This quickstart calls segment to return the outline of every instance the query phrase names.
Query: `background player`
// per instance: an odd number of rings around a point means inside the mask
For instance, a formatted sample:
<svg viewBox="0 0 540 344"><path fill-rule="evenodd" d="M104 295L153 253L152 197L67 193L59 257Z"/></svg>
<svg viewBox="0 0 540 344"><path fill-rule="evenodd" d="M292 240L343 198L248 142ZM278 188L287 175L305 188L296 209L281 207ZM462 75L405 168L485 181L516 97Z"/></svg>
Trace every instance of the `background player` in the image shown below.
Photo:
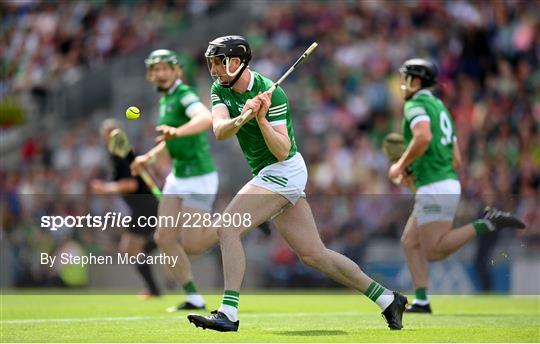
<svg viewBox="0 0 540 344"><path fill-rule="evenodd" d="M218 176L210 152L205 132L212 124L211 114L191 87L181 81L182 70L177 57L173 51L160 49L152 52L145 61L148 81L155 85L162 96L159 102L159 124L156 130L161 134L158 138L159 144L145 154L137 157L131 166L132 174L137 175L138 166L153 163L168 152L172 160L172 170L166 179L163 189L164 196L159 203L158 215L176 218L178 213L196 213L207 212L211 210L218 188ZM187 300L177 307L169 308L169 311L188 309L205 309L205 304L195 285L188 254L201 254L217 242L216 230L211 228L199 228L192 230L180 230L182 228L166 227L171 224L161 223L155 234L155 239L160 250L169 255L179 256L179 263L171 271L175 278L182 286L187 295Z"/></svg>
<svg viewBox="0 0 540 344"><path fill-rule="evenodd" d="M216 137L221 140L237 135L240 145L254 176L239 192L227 207L225 213L251 214L251 223L236 227L223 227L218 230L222 254L225 285L222 306L208 316L189 315L188 319L197 326L222 331L238 331L239 322L237 314L240 290L245 271L245 256L241 239L241 235L271 217L275 217L274 223L283 237L304 263L324 273L338 282L363 293L379 305L390 329L402 329L402 316L407 300L400 294L386 289L363 273L356 264L344 256L325 247L319 235L310 207L305 198L304 190L307 180L307 170L302 156L297 150L287 96L279 86L272 95L265 91L271 87L272 81L247 68L251 58L251 50L247 41L241 36L224 36L211 41L206 52L211 75L216 79L211 90L213 126ZM241 127L235 126L235 118L248 109L253 111L250 119Z"/></svg>
<svg viewBox="0 0 540 344"><path fill-rule="evenodd" d="M445 258L473 239L486 233L504 228L525 228L524 223L509 214L493 208L486 210L484 217L462 227L452 230L452 223L457 210L461 191L461 186L456 172L461 160L452 117L440 99L434 96L429 89L437 84L437 67L428 60L416 58L405 61L400 69L402 95L405 100L403 124L403 133L407 148L399 160L389 168L389 177L392 181L404 177L407 183L415 182L416 196L414 209L407 223L401 239L408 265L415 289L415 300L406 311L412 312L431 313L431 308L427 297L428 275L428 261L438 261ZM409 165L412 169L412 178L404 171Z"/></svg>
<svg viewBox="0 0 540 344"><path fill-rule="evenodd" d="M135 218L141 216L148 218L157 214L158 203L146 185L140 177L133 177L130 172L130 164L135 157L134 151L130 151L126 157L122 158L113 154L109 154L112 164L112 181L106 181L99 179L95 179L90 182L90 188L93 193L100 194L121 194L125 202L131 210L133 222ZM142 252L148 254L156 247L153 238L155 228L151 227L133 227L129 225L122 234L119 246L119 250L128 254L134 256ZM160 296L160 291L152 275L151 267L148 263L136 264L137 270L145 282L147 289L138 295L143 298ZM101 129L102 139L107 147L111 131L119 128L118 122L113 119L107 119L102 122Z"/></svg>

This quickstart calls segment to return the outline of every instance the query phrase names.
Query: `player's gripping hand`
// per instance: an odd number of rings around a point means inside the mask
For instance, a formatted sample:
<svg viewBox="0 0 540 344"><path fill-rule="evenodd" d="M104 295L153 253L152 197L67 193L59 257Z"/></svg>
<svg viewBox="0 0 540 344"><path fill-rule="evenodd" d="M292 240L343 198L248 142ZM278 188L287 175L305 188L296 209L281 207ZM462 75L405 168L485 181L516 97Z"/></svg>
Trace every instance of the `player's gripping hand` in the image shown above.
<svg viewBox="0 0 540 344"><path fill-rule="evenodd" d="M162 142L177 137L178 128L166 125L161 125L156 127L156 130L160 135L156 137L156 142Z"/></svg>
<svg viewBox="0 0 540 344"><path fill-rule="evenodd" d="M397 184L401 183L402 180L404 176L404 172L405 168L398 162L394 163L390 167L388 174L389 179L396 183Z"/></svg>
<svg viewBox="0 0 540 344"><path fill-rule="evenodd" d="M414 193L416 190L415 183L415 179L409 167L405 167L398 161L390 166L388 174L389 178L393 183L397 185L401 184L411 189Z"/></svg>
<svg viewBox="0 0 540 344"><path fill-rule="evenodd" d="M259 100L261 103L260 107L256 115L257 121L261 121L261 120L265 119L266 115L268 112L269 108L271 105L271 100L272 94L268 92L262 92L264 93L260 93L258 96L254 97Z"/></svg>
<svg viewBox="0 0 540 344"><path fill-rule="evenodd" d="M382 150L384 154L392 164L389 170L388 175L394 184L402 184L410 188L414 191L414 187L415 181L410 167L405 167L398 163L405 150L405 145L403 135L398 133L390 133L384 137L382 146Z"/></svg>
<svg viewBox="0 0 540 344"><path fill-rule="evenodd" d="M253 98L246 101L242 110L241 112L243 115L246 111L251 110L252 112L244 123L246 123L252 119L255 118L260 108L261 104L261 100L257 96Z"/></svg>
<svg viewBox="0 0 540 344"><path fill-rule="evenodd" d="M150 159L149 155L144 154L144 155L137 156L133 161L130 166L131 173L134 177L139 175L139 171L141 167L144 168L149 163Z"/></svg>

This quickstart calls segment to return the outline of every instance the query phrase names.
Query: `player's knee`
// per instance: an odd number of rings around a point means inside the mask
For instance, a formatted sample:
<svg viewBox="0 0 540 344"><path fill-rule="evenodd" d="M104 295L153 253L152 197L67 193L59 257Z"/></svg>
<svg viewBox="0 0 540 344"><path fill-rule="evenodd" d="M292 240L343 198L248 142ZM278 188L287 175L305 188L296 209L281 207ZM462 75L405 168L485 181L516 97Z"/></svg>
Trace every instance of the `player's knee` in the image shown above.
<svg viewBox="0 0 540 344"><path fill-rule="evenodd" d="M196 241L184 242L183 241L182 246L187 255L194 256L199 255L205 252L206 251L206 247L203 242L202 243L200 239Z"/></svg>
<svg viewBox="0 0 540 344"><path fill-rule="evenodd" d="M413 250L419 248L420 246L418 241L410 236L411 235L402 235L401 240L401 244L404 250L407 251Z"/></svg>
<svg viewBox="0 0 540 344"><path fill-rule="evenodd" d="M302 263L310 267L318 269L324 264L325 260L324 256L324 252L306 251L307 252L299 253L298 256Z"/></svg>
<svg viewBox="0 0 540 344"><path fill-rule="evenodd" d="M431 248L426 251L425 254L426 259L430 262L434 262L439 261L445 259L448 255L449 254L445 252L436 248Z"/></svg>
<svg viewBox="0 0 540 344"><path fill-rule="evenodd" d="M131 255L129 248L129 246L125 244L120 244L118 248L121 254L122 253L126 253L130 255Z"/></svg>
<svg viewBox="0 0 540 344"><path fill-rule="evenodd" d="M137 246L132 242L128 240L126 241L122 240L118 248L120 252L124 254L128 254L129 256L133 256L139 253L137 249Z"/></svg>
<svg viewBox="0 0 540 344"><path fill-rule="evenodd" d="M121 247L120 250L123 253L125 253L129 255L130 256L134 256L140 252L136 252L136 251L133 247L127 246L123 247Z"/></svg>
<svg viewBox="0 0 540 344"><path fill-rule="evenodd" d="M161 248L167 247L175 244L175 238L170 235L170 233L167 233L167 230L157 230L154 234L154 240L157 246Z"/></svg>
<svg viewBox="0 0 540 344"><path fill-rule="evenodd" d="M198 250L198 248L193 246L187 245L189 246L182 246L186 254L190 256L193 256L201 254L203 252L200 250Z"/></svg>

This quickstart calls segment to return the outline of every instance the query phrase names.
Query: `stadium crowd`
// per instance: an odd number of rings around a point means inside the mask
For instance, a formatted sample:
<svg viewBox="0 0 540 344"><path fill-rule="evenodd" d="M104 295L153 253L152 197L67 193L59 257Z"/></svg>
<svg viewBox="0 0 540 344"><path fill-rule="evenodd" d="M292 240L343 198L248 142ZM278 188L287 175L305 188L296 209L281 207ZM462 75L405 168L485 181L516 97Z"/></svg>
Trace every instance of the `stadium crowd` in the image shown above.
<svg viewBox="0 0 540 344"><path fill-rule="evenodd" d="M300 150L306 159L310 175L308 193L323 239L331 247L361 262L368 241L375 237L398 239L413 201L409 191L388 181L387 172L389 166L380 149L381 140L388 132L400 130L402 101L400 97L398 68L405 59L418 55L431 57L440 67L438 92L456 121L457 135L464 159L459 175L464 189L458 221L466 221L479 215L484 204L493 203L516 212L528 224L527 249L538 251L540 236L540 18L534 2L516 1L416 1L414 7L408 2L351 1L323 2L300 1L296 2L267 2L264 10L256 1L250 4L255 15L246 33L254 51L253 69L275 80L313 40L319 43L317 53L284 84L292 107ZM78 2L62 15L49 6L43 6L31 21L21 21L22 29L9 31L11 45L2 48L13 56L19 56L17 68L10 66L8 88L27 87L46 75L68 79L71 66L90 61L102 61L112 55L126 53L155 38L157 23L168 22L151 18L164 15L165 2L137 2L133 10L146 24L135 30L128 28L135 22L113 6L105 6L90 20L82 20L92 13ZM103 173L107 158L97 136L88 135L90 123L82 121L79 126L62 137L60 145L52 147L45 137L30 138L21 150L20 167L15 171L3 171L1 177L2 203L15 218L11 223L21 223L26 209L20 201L22 194L85 194L87 180ZM272 270L280 276L270 276L275 280L286 281L299 274L297 260L279 239L274 244ZM63 41L63 31L51 28L49 16L56 16L82 19L75 25L77 33ZM67 197L54 208L63 213L74 210ZM154 132L148 129L141 140L151 144ZM44 209L34 205L30 210L38 213ZM205 66L201 66L199 73L208 73ZM43 70L31 70L36 63Z"/></svg>
<svg viewBox="0 0 540 344"><path fill-rule="evenodd" d="M184 28L196 17L216 10L223 2L219 0L169 1L164 0L152 1L62 1L16 0L14 1L3 1L0 5L2 12L2 37L0 41L3 75L0 88L0 95L21 91L45 92L52 87L73 83L84 75L85 67L90 68L105 63L114 56L124 55L148 46L159 38L157 34Z"/></svg>

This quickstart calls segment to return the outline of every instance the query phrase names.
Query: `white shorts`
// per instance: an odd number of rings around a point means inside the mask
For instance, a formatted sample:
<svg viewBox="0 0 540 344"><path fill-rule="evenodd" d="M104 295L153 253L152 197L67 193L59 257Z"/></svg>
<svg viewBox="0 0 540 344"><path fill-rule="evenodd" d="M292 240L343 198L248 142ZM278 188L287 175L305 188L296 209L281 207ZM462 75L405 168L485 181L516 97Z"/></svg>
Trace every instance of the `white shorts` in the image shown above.
<svg viewBox="0 0 540 344"><path fill-rule="evenodd" d="M163 195L175 195L183 200L183 206L190 208L206 211L211 211L218 189L218 173L215 171L208 174L184 178L177 178L172 172L167 176L163 190Z"/></svg>
<svg viewBox="0 0 540 344"><path fill-rule="evenodd" d="M297 152L296 154L289 159L284 161L275 163L265 167L254 177L249 182L249 184L264 188L285 197L288 201L294 205L300 198L306 196L304 191L307 183L307 179L308 175L306 166L303 158L301 154Z"/></svg>
<svg viewBox="0 0 540 344"><path fill-rule="evenodd" d="M461 186L459 180L450 179L445 180L422 186L417 189L415 199L415 203L413 213L417 220L418 225L422 225L428 223L441 221L448 222L453 222L458 207L461 191Z"/></svg>

